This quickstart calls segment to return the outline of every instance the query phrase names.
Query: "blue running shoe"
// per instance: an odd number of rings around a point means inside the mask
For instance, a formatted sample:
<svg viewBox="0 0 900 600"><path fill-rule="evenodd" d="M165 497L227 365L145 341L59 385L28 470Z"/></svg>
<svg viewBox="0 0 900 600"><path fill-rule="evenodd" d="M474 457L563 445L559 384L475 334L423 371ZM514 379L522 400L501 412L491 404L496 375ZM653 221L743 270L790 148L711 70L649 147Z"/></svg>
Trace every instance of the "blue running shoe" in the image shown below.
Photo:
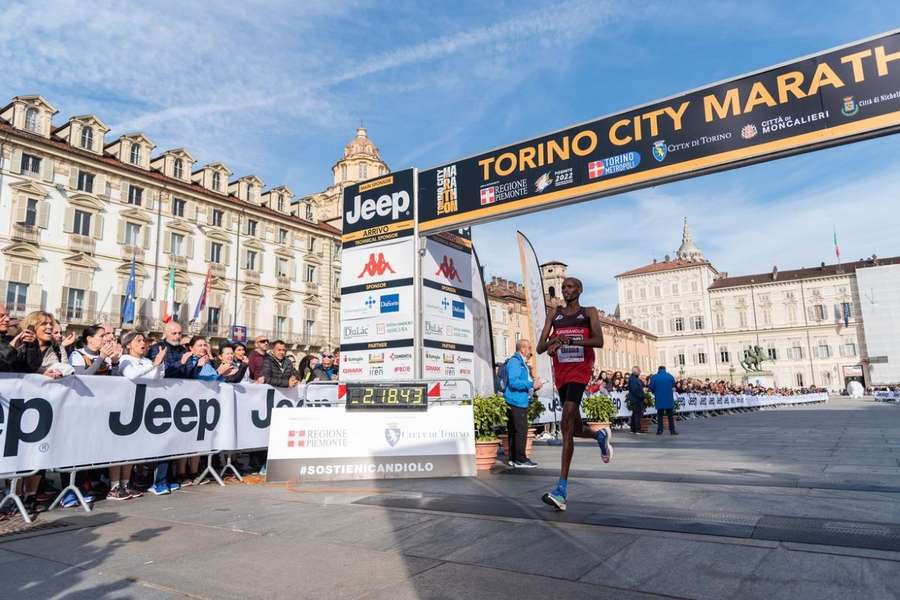
<svg viewBox="0 0 900 600"><path fill-rule="evenodd" d="M64 496L60 504L61 507L66 508L78 507L80 503L75 493L70 490ZM89 504L94 501L94 497L90 495L83 495L84 501Z"/></svg>
<svg viewBox="0 0 900 600"><path fill-rule="evenodd" d="M561 512L566 510L566 496L560 493L558 486L552 492L546 493L542 496L542 501L546 504L552 506Z"/></svg>
<svg viewBox="0 0 900 600"><path fill-rule="evenodd" d="M157 496L170 494L169 484L164 483L158 483L150 488L151 493Z"/></svg>
<svg viewBox="0 0 900 600"><path fill-rule="evenodd" d="M181 489L181 485L177 483L169 483L168 486L169 491L177 491Z"/></svg>
<svg viewBox="0 0 900 600"><path fill-rule="evenodd" d="M610 440L611 436L611 431L608 429L603 429L598 432L596 438L601 451L601 456L603 463L608 463L612 460L613 454L613 447Z"/></svg>

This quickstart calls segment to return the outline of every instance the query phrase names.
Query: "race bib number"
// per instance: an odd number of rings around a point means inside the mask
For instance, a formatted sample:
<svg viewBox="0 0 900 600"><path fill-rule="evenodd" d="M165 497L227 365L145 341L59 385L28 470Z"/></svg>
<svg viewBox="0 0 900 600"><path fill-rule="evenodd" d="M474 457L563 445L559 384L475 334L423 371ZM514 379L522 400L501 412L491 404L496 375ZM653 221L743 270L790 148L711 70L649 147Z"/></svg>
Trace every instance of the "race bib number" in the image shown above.
<svg viewBox="0 0 900 600"><path fill-rule="evenodd" d="M580 346L569 346L561 346L557 351L557 356L560 363L574 363L583 362L585 356L584 351L584 347ZM583 339L583 337L579 335L577 336L571 336L572 341L579 341Z"/></svg>

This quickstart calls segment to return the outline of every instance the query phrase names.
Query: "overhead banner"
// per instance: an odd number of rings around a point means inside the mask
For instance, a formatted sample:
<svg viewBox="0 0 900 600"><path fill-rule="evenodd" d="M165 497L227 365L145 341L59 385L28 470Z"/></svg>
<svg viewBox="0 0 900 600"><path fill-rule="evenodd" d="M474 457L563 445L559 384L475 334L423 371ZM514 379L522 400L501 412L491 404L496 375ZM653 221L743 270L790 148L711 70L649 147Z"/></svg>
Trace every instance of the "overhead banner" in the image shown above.
<svg viewBox="0 0 900 600"><path fill-rule="evenodd" d="M537 138L419 172L418 220L420 233L434 232L630 190L890 133L900 127L900 33L893 32L695 90Z"/></svg>
<svg viewBox="0 0 900 600"><path fill-rule="evenodd" d="M416 306L415 170L410 169L346 187L343 198L343 241L341 283L341 364L340 377L342 381L411 379L416 376L415 350L416 328L415 324Z"/></svg>
<svg viewBox="0 0 900 600"><path fill-rule="evenodd" d="M430 406L427 412L391 411L347 411L341 408L275 409L268 451L267 478L268 482L331 480L475 476L473 413L472 405Z"/></svg>
<svg viewBox="0 0 900 600"><path fill-rule="evenodd" d="M474 373L474 345L472 244L469 229L452 233L444 233L427 237L425 244L425 252L422 257L422 269L423 343L423 372L426 379L436 379L462 377L472 382Z"/></svg>

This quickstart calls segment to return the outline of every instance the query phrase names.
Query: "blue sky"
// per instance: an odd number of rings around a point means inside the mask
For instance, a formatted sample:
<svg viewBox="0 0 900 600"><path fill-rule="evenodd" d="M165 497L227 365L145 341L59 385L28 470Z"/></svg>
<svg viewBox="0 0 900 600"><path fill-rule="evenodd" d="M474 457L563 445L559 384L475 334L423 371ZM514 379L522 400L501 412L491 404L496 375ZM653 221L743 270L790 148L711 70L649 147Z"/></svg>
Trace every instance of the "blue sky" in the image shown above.
<svg viewBox="0 0 900 600"><path fill-rule="evenodd" d="M49 0L4 3L4 24L0 32L1 87L8 97L39 92L58 108L57 124L76 114L95 113L113 128L112 135L140 129L161 149L184 146L202 162L223 161L239 176L253 172L271 186L286 184L300 196L322 189L331 181L330 168L362 120L391 168L429 167L641 103L894 28L900 25L900 4L887 2L565 2L374 2L333 0L201 3L163 2L136 4ZM895 136L476 227L475 240L489 273L521 279L513 246L516 228L530 236L541 260L562 259L587 285L586 301L611 311L616 303L614 275L674 251L680 242L681 218L687 215L699 246L719 269L735 274L808 266L833 258L831 231L836 223L844 258L900 254L898 199L900 189L900 140Z"/></svg>

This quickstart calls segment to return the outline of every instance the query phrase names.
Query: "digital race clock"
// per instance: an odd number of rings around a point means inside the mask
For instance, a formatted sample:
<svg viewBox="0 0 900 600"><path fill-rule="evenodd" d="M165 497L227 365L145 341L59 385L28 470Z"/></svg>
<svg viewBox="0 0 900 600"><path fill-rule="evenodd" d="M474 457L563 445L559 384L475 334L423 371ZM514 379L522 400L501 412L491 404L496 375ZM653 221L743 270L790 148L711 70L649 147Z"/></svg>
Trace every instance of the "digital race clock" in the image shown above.
<svg viewBox="0 0 900 600"><path fill-rule="evenodd" d="M427 384L392 384L346 383L346 409L404 409L427 410Z"/></svg>

